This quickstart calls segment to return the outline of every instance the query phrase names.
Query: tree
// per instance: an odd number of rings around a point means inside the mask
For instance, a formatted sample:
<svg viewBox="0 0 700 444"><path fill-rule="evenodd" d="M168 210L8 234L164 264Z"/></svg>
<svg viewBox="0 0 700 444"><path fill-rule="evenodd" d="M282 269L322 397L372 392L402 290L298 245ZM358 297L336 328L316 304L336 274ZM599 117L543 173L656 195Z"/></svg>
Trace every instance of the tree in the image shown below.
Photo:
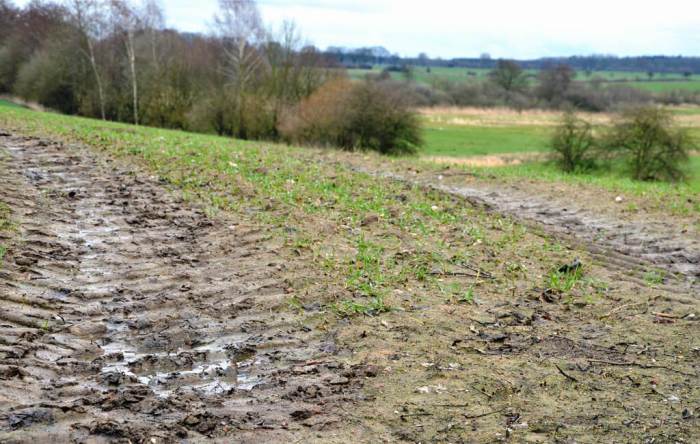
<svg viewBox="0 0 700 444"><path fill-rule="evenodd" d="M266 34L257 5L253 0L219 0L219 13L215 15L214 20L216 32L221 41L224 59L221 69L227 80L227 85L234 90L236 99L237 117L235 136L246 139L247 135L244 112L246 95L254 87L255 74L262 69L266 62L260 49L266 43Z"/></svg>
<svg viewBox="0 0 700 444"><path fill-rule="evenodd" d="M631 170L633 177L638 180L664 180L677 181L684 177L683 167L689 157L689 152L696 147L693 140L686 129L676 127L673 120L673 116L669 111L655 107L642 107L624 112L621 118L612 128L607 141L608 150L621 153L627 161Z"/></svg>
<svg viewBox="0 0 700 444"><path fill-rule="evenodd" d="M78 45L79 50L88 62L93 73L98 93L98 98L101 118L106 121L106 110L105 95L101 71L97 61L95 47L100 40L105 37L107 29L106 20L104 13L104 3L100 0L69 0L68 7L71 14L73 23L77 31Z"/></svg>
<svg viewBox="0 0 700 444"><path fill-rule="evenodd" d="M135 36L136 32L142 27L142 21L135 9L130 3L124 0L110 0L111 18L113 25L113 32L123 43L126 53L130 76L132 95L132 101L133 123L139 125L138 102L138 83L136 63Z"/></svg>
<svg viewBox="0 0 700 444"><path fill-rule="evenodd" d="M593 159L592 152L595 145L595 139L593 135L592 125L588 122L579 118L572 112L568 112L564 114L561 122L557 127L553 135L550 145L556 155L557 161L562 169L567 172L573 172L579 169L589 167L593 165Z"/></svg>
<svg viewBox="0 0 700 444"><path fill-rule="evenodd" d="M489 77L492 82L505 91L506 95L506 100L510 101L512 93L521 91L525 89L527 85L527 78L525 73L517 62L510 60L499 60L495 68L489 73Z"/></svg>
<svg viewBox="0 0 700 444"><path fill-rule="evenodd" d="M575 77L575 73L570 66L563 64L549 66L541 71L538 76L538 84L536 92L537 96L555 106L559 106L563 102L566 93Z"/></svg>
<svg viewBox="0 0 700 444"><path fill-rule="evenodd" d="M256 4L253 0L219 0L219 13L215 15L214 20L217 32L222 41L225 60L223 70L230 82L236 86L237 90L242 91L250 84L256 71L263 65L264 60L258 48L266 42L266 35L260 14Z"/></svg>
<svg viewBox="0 0 700 444"><path fill-rule="evenodd" d="M14 5L7 0L0 0L0 46L9 37L12 35L13 28L17 20L19 13L18 9L14 7Z"/></svg>

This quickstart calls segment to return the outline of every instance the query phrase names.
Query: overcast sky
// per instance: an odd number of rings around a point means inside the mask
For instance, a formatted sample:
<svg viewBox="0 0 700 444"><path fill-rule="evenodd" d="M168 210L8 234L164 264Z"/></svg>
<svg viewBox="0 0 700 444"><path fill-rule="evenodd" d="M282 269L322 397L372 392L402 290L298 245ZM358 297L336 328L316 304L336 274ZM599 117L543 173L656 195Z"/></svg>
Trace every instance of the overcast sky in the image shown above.
<svg viewBox="0 0 700 444"><path fill-rule="evenodd" d="M267 23L275 26L287 19L295 21L308 41L322 48L332 45L352 47L381 46L405 56L425 52L434 57L474 57L486 51L495 57L530 58L545 56L584 55L594 53L625 55L648 55L655 54L700 56L700 0L588 0L578 1L554 0L259 0L258 4ZM217 0L161 0L169 26L188 31L206 31L217 6Z"/></svg>

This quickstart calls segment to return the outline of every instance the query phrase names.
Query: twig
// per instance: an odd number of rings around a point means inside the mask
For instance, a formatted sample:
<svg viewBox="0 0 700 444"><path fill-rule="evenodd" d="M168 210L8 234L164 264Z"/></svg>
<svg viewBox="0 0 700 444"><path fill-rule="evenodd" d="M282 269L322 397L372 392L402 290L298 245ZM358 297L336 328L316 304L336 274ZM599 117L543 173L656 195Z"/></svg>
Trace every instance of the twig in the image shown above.
<svg viewBox="0 0 700 444"><path fill-rule="evenodd" d="M500 413L506 410L506 408L502 408L502 409L489 412L481 414L473 415L468 415L464 414L463 416L467 419L474 419L489 416L495 414Z"/></svg>
<svg viewBox="0 0 700 444"><path fill-rule="evenodd" d="M630 366L642 368L647 369L664 369L687 376L695 377L698 375L691 373L685 372L674 368L662 365L653 365L636 362L623 362L611 361L595 359L588 359L588 363L598 363L605 364L613 366Z"/></svg>
<svg viewBox="0 0 700 444"><path fill-rule="evenodd" d="M441 276L462 277L467 277L478 278L483 277L476 274L475 274L464 272L450 272L440 271L438 272L431 272L430 275L437 276Z"/></svg>
<svg viewBox="0 0 700 444"><path fill-rule="evenodd" d="M652 312L652 314L658 317L673 319L677 319L681 317L680 316L672 314L670 314L659 312Z"/></svg>
<svg viewBox="0 0 700 444"><path fill-rule="evenodd" d="M566 373L559 365L555 364L555 366L562 375L568 379L574 382L578 382L578 380L574 377Z"/></svg>
<svg viewBox="0 0 700 444"><path fill-rule="evenodd" d="M617 307L606 314L599 317L599 319L603 319L609 317L614 314L626 308L630 307L644 304L648 304L648 302L637 302L633 303L630 303L622 305L618 307Z"/></svg>

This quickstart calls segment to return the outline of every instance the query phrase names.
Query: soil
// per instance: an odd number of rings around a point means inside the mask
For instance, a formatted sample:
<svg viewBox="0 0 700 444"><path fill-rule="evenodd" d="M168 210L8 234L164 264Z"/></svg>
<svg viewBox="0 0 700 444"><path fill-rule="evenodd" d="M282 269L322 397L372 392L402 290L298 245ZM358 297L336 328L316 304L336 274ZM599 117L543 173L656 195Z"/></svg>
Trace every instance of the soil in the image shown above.
<svg viewBox="0 0 700 444"><path fill-rule="evenodd" d="M0 150L7 153L0 199L11 207L19 232L0 273L0 442L564 442L697 442L700 425L700 302L697 290L697 232L681 230L676 221L619 217L615 210L595 207L584 194L568 200L560 190L537 190L535 185L511 188L444 170L419 171L381 166L361 157L312 154L310 161L335 162L460 196L459 205L487 206L492 212L513 215L532 227L518 241L498 249L473 244L469 259L478 267L488 267L489 275L447 274L438 280L474 290L472 303L451 301L440 292L423 292L413 282L394 290L386 299L396 309L382 315L339 319L328 312L315 319L287 306L295 275L315 276L302 255L293 261L271 230L228 213L212 215L140 170L79 146L17 136L0 136ZM574 259L573 254L584 264L586 284L575 298L543 288L544 262ZM675 273L661 286L647 283L643 274L650 265ZM457 226L443 233L445 249L468 238ZM387 235L378 223L361 228L374 236ZM567 241L561 251L552 251L552 235ZM485 218L497 228L501 218Z"/></svg>
<svg viewBox="0 0 700 444"><path fill-rule="evenodd" d="M337 357L341 352L330 334L322 334L288 311L279 309L286 297L285 274L292 266L278 254L279 247L264 229L221 216L213 217L174 194L151 178L131 171L129 167L78 147L18 136L0 136L0 150L8 153L0 198L12 208L19 239L0 271L0 442L9 442L231 442L279 442L302 437L307 441L316 431L335 427L339 420L338 405L352 399L371 369L344 365Z"/></svg>

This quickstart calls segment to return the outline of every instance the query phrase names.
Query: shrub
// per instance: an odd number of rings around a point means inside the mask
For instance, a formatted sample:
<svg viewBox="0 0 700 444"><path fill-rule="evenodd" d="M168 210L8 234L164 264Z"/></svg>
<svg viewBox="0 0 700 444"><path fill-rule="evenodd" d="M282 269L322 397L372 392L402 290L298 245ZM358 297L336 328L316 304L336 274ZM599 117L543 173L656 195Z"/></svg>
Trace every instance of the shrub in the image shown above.
<svg viewBox="0 0 700 444"><path fill-rule="evenodd" d="M353 87L350 81L346 79L336 79L326 83L310 96L298 105L285 111L281 117L277 128L285 141L292 143L301 143L325 146L339 145L344 115L344 109L347 105Z"/></svg>
<svg viewBox="0 0 700 444"><path fill-rule="evenodd" d="M415 153L417 149L422 143L420 122L416 114L409 108L401 90L393 87L389 84L374 82L365 82L353 86L343 118L341 136L339 142L340 147L351 149L360 148L375 150L385 154L394 154Z"/></svg>
<svg viewBox="0 0 700 444"><path fill-rule="evenodd" d="M404 89L394 82L383 82L369 81L354 83L344 79L339 79L327 83L293 109L287 111L278 124L280 134L289 142L331 146L352 150L357 149L370 149L386 154L414 153L422 143L420 123L416 114L410 109Z"/></svg>
<svg viewBox="0 0 700 444"><path fill-rule="evenodd" d="M595 146L595 140L591 124L584 120L579 118L572 112L567 112L563 117L561 123L556 129L551 141L551 148L556 154L558 163L564 171L569 172L589 168L593 165L594 161L592 153Z"/></svg>
<svg viewBox="0 0 700 444"><path fill-rule="evenodd" d="M624 112L621 119L611 130L606 145L613 152L619 152L624 155L634 178L640 180L665 180L676 181L684 178L683 163L688 160L689 152L693 147L693 141L688 132L675 126L671 115L668 111L655 107L641 107Z"/></svg>

